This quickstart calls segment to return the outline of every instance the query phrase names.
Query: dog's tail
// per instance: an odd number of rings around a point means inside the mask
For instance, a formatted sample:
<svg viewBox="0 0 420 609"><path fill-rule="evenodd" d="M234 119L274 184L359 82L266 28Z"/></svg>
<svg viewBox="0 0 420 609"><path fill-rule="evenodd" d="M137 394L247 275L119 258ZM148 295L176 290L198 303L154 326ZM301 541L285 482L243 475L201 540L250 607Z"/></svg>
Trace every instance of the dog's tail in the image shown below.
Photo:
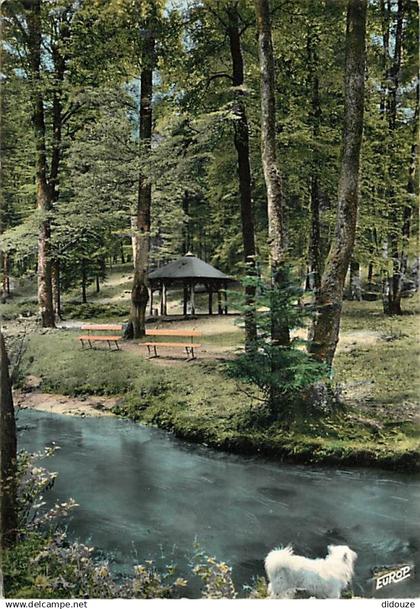
<svg viewBox="0 0 420 609"><path fill-rule="evenodd" d="M271 551L267 556L265 560L265 567L268 577L270 574L274 570L278 569L282 562L287 560L293 553L293 548L290 544L283 548L277 548Z"/></svg>

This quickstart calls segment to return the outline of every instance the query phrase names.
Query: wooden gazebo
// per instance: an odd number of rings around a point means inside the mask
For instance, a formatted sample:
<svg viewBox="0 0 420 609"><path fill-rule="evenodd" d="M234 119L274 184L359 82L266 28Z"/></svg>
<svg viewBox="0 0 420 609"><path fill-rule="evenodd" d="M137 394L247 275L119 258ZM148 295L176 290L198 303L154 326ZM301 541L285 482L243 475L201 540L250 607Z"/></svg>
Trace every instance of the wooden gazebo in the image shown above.
<svg viewBox="0 0 420 609"><path fill-rule="evenodd" d="M188 252L185 256L149 273L150 301L150 314L153 315L154 303L154 292L158 291L160 295L160 315L167 315L167 288L183 288L183 312L184 316L189 314L194 315L196 311L195 302L195 292L198 285L203 286L208 294L208 313L213 315L213 295L217 294L217 308L218 314L227 314L228 310L226 289L229 282L234 280L209 264Z"/></svg>

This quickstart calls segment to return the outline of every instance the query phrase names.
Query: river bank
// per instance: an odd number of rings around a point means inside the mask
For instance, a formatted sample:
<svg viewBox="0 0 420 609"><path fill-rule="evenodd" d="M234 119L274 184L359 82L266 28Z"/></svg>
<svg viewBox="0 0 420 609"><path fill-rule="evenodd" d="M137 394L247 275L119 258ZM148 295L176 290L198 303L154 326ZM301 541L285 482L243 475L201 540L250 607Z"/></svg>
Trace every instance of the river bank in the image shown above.
<svg viewBox="0 0 420 609"><path fill-rule="evenodd" d="M15 407L22 411L27 409L71 416L92 417L104 417L115 416L112 410L116 405L118 398L112 398L105 396L95 396L73 397L60 394L51 393L45 393L41 391L35 391L29 392L17 391L13 393Z"/></svg>
<svg viewBox="0 0 420 609"><path fill-rule="evenodd" d="M180 355L149 360L144 357L144 350L135 341L122 343L122 351L111 351L107 349L81 350L76 329L39 330L33 325L24 333L14 321L5 323L6 336L13 340L13 333L21 332L26 342L20 365L18 384L20 406L53 412L86 416L109 416L113 414L168 431L182 439L224 450L249 455L263 455L273 459L299 463L373 467L407 471L418 471L420 460L418 398L418 375L414 364L418 357L417 327L419 315L415 313L390 320L384 317L375 303L347 303L343 321L343 341L335 359L334 380L341 397L342 409L338 412L313 416L298 413L288 422L268 421L261 415L261 404L252 389L230 378L226 372L226 360L233 358L232 349L239 331L232 320L223 321L221 334L214 333L220 326L213 320L194 320L195 325L203 324L206 331L202 343L207 356L188 363ZM178 322L188 328L190 321Z"/></svg>
<svg viewBox="0 0 420 609"><path fill-rule="evenodd" d="M17 410L34 410L61 415L87 417L113 417L126 418L145 425L158 427L171 433L180 439L223 451L250 456L260 456L283 462L300 464L369 467L411 472L417 471L419 466L419 452L417 448L408 448L404 445L387 446L381 439L349 446L349 440L315 436L291 430L274 429L268 430L254 428L250 430L233 428L221 431L207 424L205 419L186 420L176 408L169 410L165 407L165 399L160 408L156 403L148 407L143 402L141 409L137 408L135 399L132 395L108 396L93 395L71 396L55 393L46 393L37 388L30 389L26 386L25 390L16 391L14 395ZM358 419L354 412L341 415L341 420L328 417L328 424L338 432L338 424L351 426L351 418Z"/></svg>

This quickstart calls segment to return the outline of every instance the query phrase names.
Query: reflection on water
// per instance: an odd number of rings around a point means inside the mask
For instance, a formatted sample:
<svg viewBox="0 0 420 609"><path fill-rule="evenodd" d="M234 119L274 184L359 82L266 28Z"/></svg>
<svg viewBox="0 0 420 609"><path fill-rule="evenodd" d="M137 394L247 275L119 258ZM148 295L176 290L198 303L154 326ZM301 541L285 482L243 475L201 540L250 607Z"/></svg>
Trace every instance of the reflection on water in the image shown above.
<svg viewBox="0 0 420 609"><path fill-rule="evenodd" d="M313 557L325 556L327 544L347 544L359 554L353 586L356 595L372 596L371 568L410 562L419 564L420 481L416 476L370 470L339 470L288 465L221 453L179 441L163 432L113 418L79 418L25 410L18 413L19 447L37 451L54 441L62 448L46 463L49 468L60 473L54 488L48 495L48 501L63 500L71 496L81 505L73 513L69 526L69 535L91 543L113 556L116 570L126 571L131 565L149 558L157 558L164 564L174 561L186 577L195 538L206 551L231 564L236 584L242 586L263 573L263 558L274 547L292 542L297 553ZM414 597L419 595L419 582L413 578L377 593L378 597Z"/></svg>

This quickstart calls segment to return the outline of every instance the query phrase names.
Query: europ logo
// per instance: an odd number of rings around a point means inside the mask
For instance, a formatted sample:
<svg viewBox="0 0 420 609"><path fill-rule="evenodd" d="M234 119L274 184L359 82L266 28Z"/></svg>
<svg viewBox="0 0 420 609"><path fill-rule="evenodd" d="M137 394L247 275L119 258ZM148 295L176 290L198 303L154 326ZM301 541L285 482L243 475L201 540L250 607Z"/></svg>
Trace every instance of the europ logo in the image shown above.
<svg viewBox="0 0 420 609"><path fill-rule="evenodd" d="M374 590L377 591L383 588L392 584L398 583L407 579L413 575L414 569L414 565L402 565L397 567L382 569L378 572L374 574L373 578L374 584Z"/></svg>

